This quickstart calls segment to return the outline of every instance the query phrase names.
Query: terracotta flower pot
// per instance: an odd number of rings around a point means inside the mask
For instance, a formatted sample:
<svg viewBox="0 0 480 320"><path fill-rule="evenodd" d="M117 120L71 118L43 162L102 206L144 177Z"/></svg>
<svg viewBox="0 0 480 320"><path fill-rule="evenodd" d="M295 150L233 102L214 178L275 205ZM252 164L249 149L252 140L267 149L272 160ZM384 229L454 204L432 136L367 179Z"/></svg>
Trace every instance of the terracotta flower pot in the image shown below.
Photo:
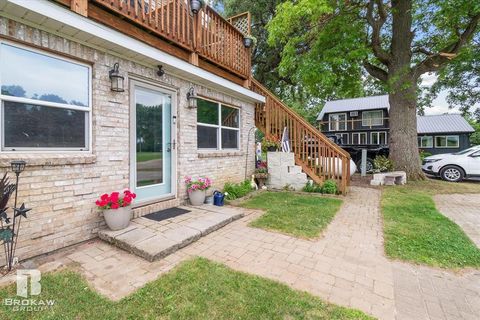
<svg viewBox="0 0 480 320"><path fill-rule="evenodd" d="M112 230L120 230L125 228L129 225L131 218L132 214L132 210L130 206L122 207L118 209L112 209L104 210L103 213L107 226Z"/></svg>
<svg viewBox="0 0 480 320"><path fill-rule="evenodd" d="M191 205L196 206L202 205L205 202L206 192L205 190L196 190L188 193Z"/></svg>

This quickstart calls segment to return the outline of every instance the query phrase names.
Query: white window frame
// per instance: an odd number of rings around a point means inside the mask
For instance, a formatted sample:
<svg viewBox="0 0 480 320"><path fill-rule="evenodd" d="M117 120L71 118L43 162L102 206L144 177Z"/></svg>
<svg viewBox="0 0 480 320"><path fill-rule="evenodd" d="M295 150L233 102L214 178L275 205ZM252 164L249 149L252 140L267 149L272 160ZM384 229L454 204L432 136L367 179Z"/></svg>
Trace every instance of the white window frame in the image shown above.
<svg viewBox="0 0 480 320"><path fill-rule="evenodd" d="M383 135L384 135L385 146L386 144L387 146L388 142L387 137L388 139L387 132L385 131L378 131L376 132L371 132L370 135L370 144L381 145L380 142L380 136ZM377 135L378 143L373 143L373 136L376 135Z"/></svg>
<svg viewBox="0 0 480 320"><path fill-rule="evenodd" d="M357 133L352 133L352 144L356 144L354 143L355 139L355 136L358 136L358 141L357 145L366 145L368 144L367 137L367 133L365 132L359 132ZM361 141L360 136L363 135L365 136L365 143L361 143Z"/></svg>
<svg viewBox="0 0 480 320"><path fill-rule="evenodd" d="M384 117L383 110L373 110L369 111L363 111L362 114L362 126L366 127L379 126L383 126L384 122ZM366 113L367 114L371 114L373 113L381 113L381 117L379 118L365 118ZM372 122L374 121L379 121L377 122Z"/></svg>
<svg viewBox="0 0 480 320"><path fill-rule="evenodd" d="M428 136L428 135L426 136L418 136L418 147L421 148L433 148L434 146L434 137L432 136ZM423 144L424 141L423 138L430 138L430 144L424 145Z"/></svg>
<svg viewBox="0 0 480 320"><path fill-rule="evenodd" d="M460 136L458 135L442 135L438 136L435 136L434 141L435 139L435 148L441 148L446 149L453 148L451 149L458 148L459 148L460 138ZM457 139L457 145L455 146L448 146L447 142L449 137L450 138L451 138L454 137ZM438 146L437 143L437 138L443 138L441 137L445 138L446 144L445 146Z"/></svg>
<svg viewBox="0 0 480 320"><path fill-rule="evenodd" d="M339 133L335 134L337 137L338 139L338 137L342 138L342 142L344 145L348 145L349 143L349 134L347 133ZM343 138L347 137L346 138L346 139Z"/></svg>
<svg viewBox="0 0 480 320"><path fill-rule="evenodd" d="M330 113L328 117L329 127L329 131L346 131L347 129L347 113ZM342 114L345 118L345 121L341 121L340 119L336 120L332 120L332 116L336 116L340 117ZM340 124L344 124L344 129L340 128ZM332 128L332 124L336 125L335 126L335 128Z"/></svg>
<svg viewBox="0 0 480 320"><path fill-rule="evenodd" d="M197 119L197 142L198 140L198 126L209 127L217 129L217 141L218 143L217 148L201 148L197 146L197 150L204 151L216 151L229 150L233 150L240 151L240 139L241 117L241 108L234 106L228 104L203 97L199 97L198 99L208 101L217 104L218 112L218 125L209 124L198 122L198 116ZM221 124L221 116L222 118L221 109L222 106L224 106L238 110L238 114L239 120L238 119L239 126L238 128L223 126ZM237 131L237 148L222 148L222 139L221 130L224 129L233 130Z"/></svg>
<svg viewBox="0 0 480 320"><path fill-rule="evenodd" d="M92 105L93 101L92 96L92 66L88 64L72 59L63 56L59 54L55 54L14 42L0 39L0 60L2 55L2 45L4 44L56 59L83 66L88 68L88 107L63 104L26 98L9 96L0 94L0 144L0 152L5 153L17 153L27 151L31 153L58 153L58 151L66 152L85 153L92 153L93 137ZM31 104L41 106L57 108L63 109L83 111L87 119L85 121L85 148L42 147L40 148L26 147L5 147L5 136L4 132L5 128L4 124L4 108L3 103L4 101ZM0 69L0 89L2 85L1 73ZM29 72L27 70L22 72Z"/></svg>

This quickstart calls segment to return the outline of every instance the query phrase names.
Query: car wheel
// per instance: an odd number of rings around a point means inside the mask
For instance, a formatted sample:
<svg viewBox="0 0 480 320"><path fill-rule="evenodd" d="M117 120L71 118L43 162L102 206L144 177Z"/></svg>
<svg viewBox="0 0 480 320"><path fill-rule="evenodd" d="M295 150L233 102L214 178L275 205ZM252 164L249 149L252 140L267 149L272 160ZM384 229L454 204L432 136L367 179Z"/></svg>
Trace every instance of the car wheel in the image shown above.
<svg viewBox="0 0 480 320"><path fill-rule="evenodd" d="M446 181L453 182L459 182L463 180L465 175L463 170L459 167L451 165L450 165L443 167L440 173L441 178Z"/></svg>
<svg viewBox="0 0 480 320"><path fill-rule="evenodd" d="M368 173L372 173L374 169L374 167L373 160L368 158L367 157L366 164L366 172ZM357 164L357 170L360 174L361 172L361 159Z"/></svg>

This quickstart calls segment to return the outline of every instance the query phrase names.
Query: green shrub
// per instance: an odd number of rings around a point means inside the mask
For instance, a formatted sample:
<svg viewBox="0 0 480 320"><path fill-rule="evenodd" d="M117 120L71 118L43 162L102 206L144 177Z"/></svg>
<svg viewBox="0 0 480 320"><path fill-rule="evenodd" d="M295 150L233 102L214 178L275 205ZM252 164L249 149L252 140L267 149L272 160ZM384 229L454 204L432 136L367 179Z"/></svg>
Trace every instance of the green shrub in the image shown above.
<svg viewBox="0 0 480 320"><path fill-rule="evenodd" d="M307 183L303 189L301 189L305 192L314 193L322 193L322 187L319 185L315 183L313 183L307 182Z"/></svg>
<svg viewBox="0 0 480 320"><path fill-rule="evenodd" d="M251 182L248 180L246 180L240 183L233 183L227 182L224 186L224 193L227 193L225 197L228 200L234 200L238 198L240 198L246 195L250 192L252 191Z"/></svg>
<svg viewBox="0 0 480 320"><path fill-rule="evenodd" d="M374 160L374 168L375 172L385 172L392 171L394 166L393 167L393 162L385 156L377 156Z"/></svg>
<svg viewBox="0 0 480 320"><path fill-rule="evenodd" d="M420 156L421 161L423 162L425 158L431 156L432 154L428 152L423 151L425 150L420 150L419 154Z"/></svg>
<svg viewBox="0 0 480 320"><path fill-rule="evenodd" d="M322 191L322 193L329 194L337 194L338 190L338 188L336 182L333 180L326 180L323 185L321 189Z"/></svg>

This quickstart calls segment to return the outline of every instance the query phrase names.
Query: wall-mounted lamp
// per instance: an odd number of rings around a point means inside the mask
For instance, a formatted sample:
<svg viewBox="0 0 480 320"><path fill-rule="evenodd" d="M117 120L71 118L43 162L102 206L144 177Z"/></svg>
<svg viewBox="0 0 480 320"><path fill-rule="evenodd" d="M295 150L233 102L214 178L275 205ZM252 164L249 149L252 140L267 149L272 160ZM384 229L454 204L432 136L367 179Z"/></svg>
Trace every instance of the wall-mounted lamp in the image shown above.
<svg viewBox="0 0 480 320"><path fill-rule="evenodd" d="M193 14L198 14L198 13L201 9L203 6L203 1L199 0L190 0L190 7Z"/></svg>
<svg viewBox="0 0 480 320"><path fill-rule="evenodd" d="M118 92L123 92L125 91L124 86L124 77L120 75L119 70L119 64L118 62L114 64L113 69L109 71L109 77L111 81L111 91Z"/></svg>
<svg viewBox="0 0 480 320"><path fill-rule="evenodd" d="M22 160L13 160L15 161L11 161L11 168L14 173L18 176L21 172L23 172L26 166L26 162Z"/></svg>
<svg viewBox="0 0 480 320"><path fill-rule="evenodd" d="M198 96L196 95L194 87L191 87L188 92L187 94L188 108L196 108L197 106L197 100Z"/></svg>
<svg viewBox="0 0 480 320"><path fill-rule="evenodd" d="M158 69L157 74L160 78L161 77L165 74L165 71L163 69L163 65L158 65Z"/></svg>

